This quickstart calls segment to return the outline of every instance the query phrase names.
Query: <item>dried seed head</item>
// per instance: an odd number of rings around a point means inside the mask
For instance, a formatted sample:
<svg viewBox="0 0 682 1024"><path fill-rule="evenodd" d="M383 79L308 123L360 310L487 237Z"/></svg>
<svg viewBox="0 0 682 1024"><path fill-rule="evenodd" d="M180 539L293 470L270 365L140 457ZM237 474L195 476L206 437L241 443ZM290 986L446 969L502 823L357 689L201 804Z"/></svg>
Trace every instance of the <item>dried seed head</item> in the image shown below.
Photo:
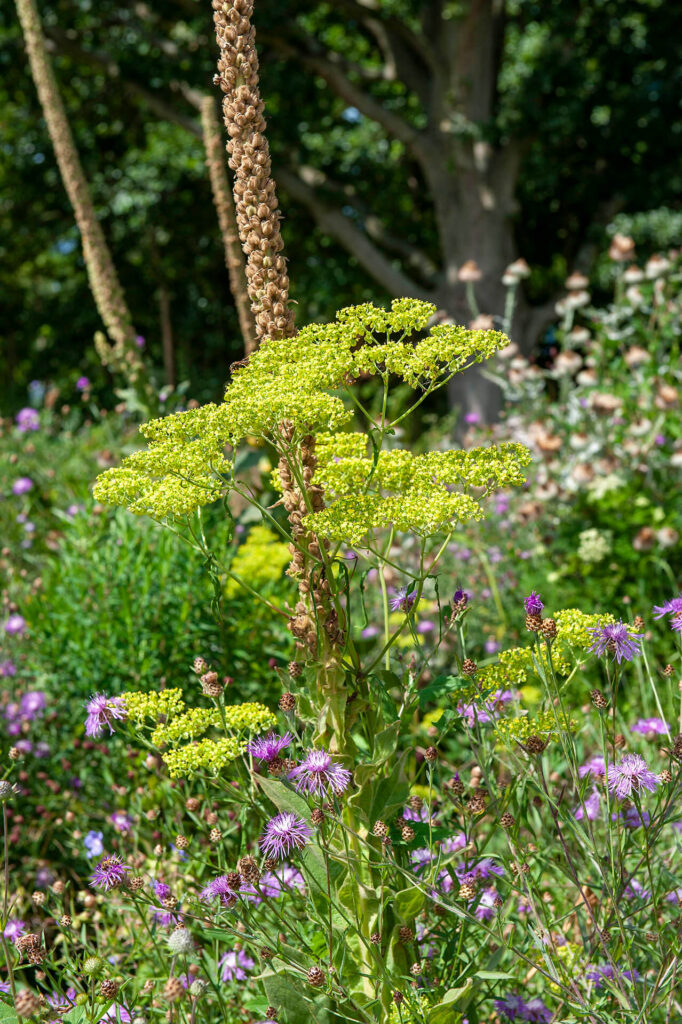
<svg viewBox="0 0 682 1024"><path fill-rule="evenodd" d="M65 884L62 880L58 879L52 884L52 888L53 892L57 895L62 895L65 889Z"/></svg>
<svg viewBox="0 0 682 1024"><path fill-rule="evenodd" d="M541 614L527 614L525 621L525 626L528 631L537 632L541 630L543 620Z"/></svg>
<svg viewBox="0 0 682 1024"><path fill-rule="evenodd" d="M100 984L100 993L103 998L108 999L113 998L116 994L118 987L116 982L112 979L104 979Z"/></svg>
<svg viewBox="0 0 682 1024"><path fill-rule="evenodd" d="M621 749L625 748L626 744L626 740L624 734L616 734L614 738L614 745L617 749Z"/></svg>
<svg viewBox="0 0 682 1024"><path fill-rule="evenodd" d="M417 813L420 813L424 806L424 802L422 798L417 795L413 795L409 797L408 804L411 809Z"/></svg>
<svg viewBox="0 0 682 1024"><path fill-rule="evenodd" d="M307 973L307 979L309 984L314 987L319 987L324 984L326 976L324 971L318 966L312 966Z"/></svg>
<svg viewBox="0 0 682 1024"><path fill-rule="evenodd" d="M185 807L188 812L195 812L199 809L201 802L198 797L188 797L185 803Z"/></svg>
<svg viewBox="0 0 682 1024"><path fill-rule="evenodd" d="M444 784L444 788L449 791L455 796L463 795L464 789L464 785L458 773L454 773L456 774Z"/></svg>
<svg viewBox="0 0 682 1024"><path fill-rule="evenodd" d="M270 947L265 946L260 949L260 956L262 960L268 961L272 959L274 955L274 953Z"/></svg>
<svg viewBox="0 0 682 1024"><path fill-rule="evenodd" d="M72 918L69 914L65 914L60 917L59 922L60 927L65 928L70 928L72 925Z"/></svg>
<svg viewBox="0 0 682 1024"><path fill-rule="evenodd" d="M325 818L324 811L320 808L315 808L311 814L311 820L312 824L317 826L321 825Z"/></svg>
<svg viewBox="0 0 682 1024"><path fill-rule="evenodd" d="M468 676L474 676L477 671L477 665L471 658L465 658L462 664L461 671L463 675Z"/></svg>
<svg viewBox="0 0 682 1024"><path fill-rule="evenodd" d="M539 736L533 733L522 746L526 752L532 755L537 755L543 752L546 748L548 744L548 740L544 740Z"/></svg>
<svg viewBox="0 0 682 1024"><path fill-rule="evenodd" d="M663 670L663 674L667 677L671 677L673 673L673 669L672 665L668 664L667 664Z"/></svg>
<svg viewBox="0 0 682 1024"><path fill-rule="evenodd" d="M370 934L370 942L375 945L379 945L381 941L381 933L376 931Z"/></svg>
<svg viewBox="0 0 682 1024"><path fill-rule="evenodd" d="M459 897L467 902L471 900L475 897L477 890L476 882L472 880L463 883L460 887L459 892Z"/></svg>
<svg viewBox="0 0 682 1024"><path fill-rule="evenodd" d="M33 903L37 906L42 906L45 902L46 897L44 892L38 890L33 892L31 898Z"/></svg>
<svg viewBox="0 0 682 1024"><path fill-rule="evenodd" d="M160 902L164 909L171 911L174 910L177 904L177 898L172 893L162 898Z"/></svg>
<svg viewBox="0 0 682 1024"><path fill-rule="evenodd" d="M41 948L41 939L39 935L34 933L27 933L15 939L15 945L20 954L20 960L26 954L34 953Z"/></svg>
<svg viewBox="0 0 682 1024"><path fill-rule="evenodd" d="M419 977L423 972L422 962L414 962L410 967L410 974L414 977Z"/></svg>
<svg viewBox="0 0 682 1024"><path fill-rule="evenodd" d="M248 884L258 881L260 877L260 872L256 860L250 856L245 856L238 861L237 867L240 875L243 881Z"/></svg>
<svg viewBox="0 0 682 1024"><path fill-rule="evenodd" d="M605 710L608 706L608 702L605 696L599 689L595 688L590 691L590 698L593 705L599 710Z"/></svg>
<svg viewBox="0 0 682 1024"><path fill-rule="evenodd" d="M682 759L682 734L676 736L673 742L672 749L672 753L674 757L678 759Z"/></svg>
<svg viewBox="0 0 682 1024"><path fill-rule="evenodd" d="M181 998L184 994L185 989L180 979L176 977L169 977L165 984L163 991L165 998L170 1002L174 1002Z"/></svg>
<svg viewBox="0 0 682 1024"><path fill-rule="evenodd" d="M633 621L633 626L637 632L642 632L645 628L645 621L641 615L636 615Z"/></svg>
<svg viewBox="0 0 682 1024"><path fill-rule="evenodd" d="M393 993L392 998L395 1005L401 1005L404 1001L404 996L400 991L396 990Z"/></svg>
<svg viewBox="0 0 682 1024"><path fill-rule="evenodd" d="M38 1013L41 1008L41 1002L37 995L30 990L26 989L17 993L15 1000L15 1008L16 1012L19 1017L30 1017Z"/></svg>
<svg viewBox="0 0 682 1024"><path fill-rule="evenodd" d="M223 693L224 687L224 683L219 680L218 674L214 671L210 671L203 674L200 679L202 692L206 695L214 699L218 697Z"/></svg>
<svg viewBox="0 0 682 1024"><path fill-rule="evenodd" d="M389 831L388 827L383 820L377 820L374 824L372 831L374 836L381 838L386 837Z"/></svg>
<svg viewBox="0 0 682 1024"><path fill-rule="evenodd" d="M406 925L399 928L399 938L402 943L405 944L412 942L414 938L414 933L412 928Z"/></svg>
<svg viewBox="0 0 682 1024"><path fill-rule="evenodd" d="M194 659L193 666L193 670L197 675L201 676L207 672L208 666L206 662L203 658L199 656Z"/></svg>
<svg viewBox="0 0 682 1024"><path fill-rule="evenodd" d="M467 805L467 810L472 814L476 815L484 813L486 809L486 802L484 797L481 793L477 793L469 798Z"/></svg>
<svg viewBox="0 0 682 1024"><path fill-rule="evenodd" d="M429 763L433 763L437 760L438 756L438 752L436 748L432 746L429 746L424 753L425 760Z"/></svg>
<svg viewBox="0 0 682 1024"><path fill-rule="evenodd" d="M499 822L502 828L507 829L511 828L515 824L515 820L512 814L508 810L500 816Z"/></svg>
<svg viewBox="0 0 682 1024"><path fill-rule="evenodd" d="M504 905L504 900L499 895L495 896L493 903L496 909L501 909Z"/></svg>
<svg viewBox="0 0 682 1024"><path fill-rule="evenodd" d="M404 842L412 842L415 837L415 832L411 825L405 823L400 828L401 839L402 838Z"/></svg>
<svg viewBox="0 0 682 1024"><path fill-rule="evenodd" d="M267 1019L273 1021L277 1021L278 1017L278 1009L273 1006L268 1006L265 1011L265 1015Z"/></svg>
<svg viewBox="0 0 682 1024"><path fill-rule="evenodd" d="M293 661L289 663L288 669L290 677L295 679L300 677L303 671L303 667L298 661Z"/></svg>
<svg viewBox="0 0 682 1024"><path fill-rule="evenodd" d="M13 746L9 749L8 754L9 760L14 761L19 760L21 756L21 752L18 748Z"/></svg>
<svg viewBox="0 0 682 1024"><path fill-rule="evenodd" d="M183 850L187 849L189 845L189 841L187 837L181 834L176 836L175 845L178 850Z"/></svg>
<svg viewBox="0 0 682 1024"><path fill-rule="evenodd" d="M128 888L134 892L140 891L144 886L144 879L140 876L133 876L127 881Z"/></svg>
<svg viewBox="0 0 682 1024"><path fill-rule="evenodd" d="M548 640L552 640L556 638L557 634L557 622L552 618L548 618L542 621L541 632L544 638Z"/></svg>
<svg viewBox="0 0 682 1024"><path fill-rule="evenodd" d="M284 712L291 712L295 710L296 706L296 699L293 693L287 692L280 697L279 704L280 709Z"/></svg>
<svg viewBox="0 0 682 1024"><path fill-rule="evenodd" d="M216 828L212 828L209 833L209 840L212 844L216 844L221 840L222 836L220 829Z"/></svg>
<svg viewBox="0 0 682 1024"><path fill-rule="evenodd" d="M672 775L670 771L665 769L658 775L659 781L663 784L668 784L672 782Z"/></svg>
<svg viewBox="0 0 682 1024"><path fill-rule="evenodd" d="M217 825L218 821L218 814L212 811L206 814L205 817L206 822L209 826L213 826Z"/></svg>
<svg viewBox="0 0 682 1024"><path fill-rule="evenodd" d="M229 889L237 892L242 882L241 876L238 871L231 871L226 874L226 884Z"/></svg>

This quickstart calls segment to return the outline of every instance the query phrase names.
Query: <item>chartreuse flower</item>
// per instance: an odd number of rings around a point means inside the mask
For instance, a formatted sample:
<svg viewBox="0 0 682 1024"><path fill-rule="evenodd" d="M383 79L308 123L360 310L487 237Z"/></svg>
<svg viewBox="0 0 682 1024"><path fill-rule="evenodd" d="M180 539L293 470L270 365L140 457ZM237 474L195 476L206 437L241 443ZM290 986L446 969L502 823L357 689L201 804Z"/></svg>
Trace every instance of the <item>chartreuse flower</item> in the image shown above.
<svg viewBox="0 0 682 1024"><path fill-rule="evenodd" d="M291 559L288 545L282 542L274 532L262 525L256 525L251 528L245 541L237 550L230 565L231 572L243 579L248 581L250 586L260 589L269 585L275 584L281 579L284 569ZM240 592L239 584L229 577L225 585L225 593L227 597L233 597Z"/></svg>
<svg viewBox="0 0 682 1024"><path fill-rule="evenodd" d="M182 697L182 691L178 688L171 688L158 691L146 692L129 692L124 694L122 698L130 721L140 726L147 718L156 723L161 715L168 719L173 715L178 714L185 709L185 703Z"/></svg>
<svg viewBox="0 0 682 1024"><path fill-rule="evenodd" d="M234 449L240 443L281 442L280 425L286 421L293 432L293 444L307 435L338 432L352 418L339 393L362 374L378 375L388 384L390 376L401 379L414 389L430 391L445 384L458 371L493 354L509 342L501 332L469 330L451 325L437 325L423 340L412 342L415 332L425 331L436 307L415 299L394 300L389 311L369 305L342 309L333 323L308 325L294 339L267 339L243 367L234 373L223 402L152 421L140 429L149 443L147 449L128 457L121 466L107 471L99 477L94 490L97 500L159 519L181 518L227 494L232 484ZM446 477L458 476L454 460L430 460L424 455L418 484L410 486L403 524L412 516L416 524L397 526L431 533L456 519L480 518L480 510L472 498L445 493ZM374 520L391 523L398 515L398 501L393 509L359 511L353 536L372 527ZM496 471L483 460L480 467L486 482ZM435 476L440 492L428 483ZM394 471L399 471L399 458L394 457ZM433 473L436 462L443 473ZM465 460L463 453L449 453Z"/></svg>
<svg viewBox="0 0 682 1024"><path fill-rule="evenodd" d="M578 722L562 717L560 710L555 711L542 711L535 715L523 715L511 718L500 717L494 721L494 731L499 739L509 745L515 745L515 741L524 742L531 736L539 736L545 739L558 740L557 723L562 730L567 732L576 730Z"/></svg>
<svg viewBox="0 0 682 1024"><path fill-rule="evenodd" d="M612 614L587 614L577 609L564 609L556 613L554 617L557 624L557 633L556 644L564 649L571 648L576 648L583 652L587 652L594 641L591 630L601 624L606 624L616 622Z"/></svg>
<svg viewBox="0 0 682 1024"><path fill-rule="evenodd" d="M172 749L163 751L162 756L172 778L185 777L202 768L209 768L216 772L245 752L252 736L271 728L276 724L276 718L264 705L257 703L245 703L221 708L193 708L173 718L170 722L158 725L150 738L156 746L169 745ZM210 729L228 730L229 735L217 739L207 738L197 739ZM180 746L175 745L181 740L194 741Z"/></svg>

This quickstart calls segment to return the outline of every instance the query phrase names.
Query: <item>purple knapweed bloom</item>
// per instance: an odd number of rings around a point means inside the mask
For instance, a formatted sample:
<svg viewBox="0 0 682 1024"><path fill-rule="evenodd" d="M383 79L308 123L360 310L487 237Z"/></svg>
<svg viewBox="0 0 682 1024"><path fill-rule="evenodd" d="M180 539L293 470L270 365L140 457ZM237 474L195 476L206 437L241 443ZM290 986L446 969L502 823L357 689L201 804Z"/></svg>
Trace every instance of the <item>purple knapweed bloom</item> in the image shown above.
<svg viewBox="0 0 682 1024"><path fill-rule="evenodd" d="M524 601L525 612L529 615L541 615L544 608L544 605L538 593L533 591Z"/></svg>
<svg viewBox="0 0 682 1024"><path fill-rule="evenodd" d="M625 887L622 894L628 898L638 898L644 900L649 900L651 894L650 890L646 889L640 882L633 878Z"/></svg>
<svg viewBox="0 0 682 1024"><path fill-rule="evenodd" d="M455 872L461 882L478 881L484 881L489 879L493 876L500 877L504 875L504 867L496 862L491 858L482 858L479 862L471 861L456 865Z"/></svg>
<svg viewBox="0 0 682 1024"><path fill-rule="evenodd" d="M494 917L497 912L497 908L494 902L499 899L499 894L493 886L483 891L474 911L474 916L480 921L487 921Z"/></svg>
<svg viewBox="0 0 682 1024"><path fill-rule="evenodd" d="M40 426L39 415L37 411L30 407L20 409L15 418L17 429L21 432L37 431Z"/></svg>
<svg viewBox="0 0 682 1024"><path fill-rule="evenodd" d="M20 615L15 613L9 616L4 625L5 632L9 635L16 636L20 636L25 632L26 626L26 620Z"/></svg>
<svg viewBox="0 0 682 1024"><path fill-rule="evenodd" d="M35 885L37 889L45 889L55 881L55 874L46 866L42 866L37 870L35 878Z"/></svg>
<svg viewBox="0 0 682 1024"><path fill-rule="evenodd" d="M514 1021L518 1019L524 1019L522 1015L525 1009L525 1002L518 994L512 994L495 1001L495 1008L500 1015L505 1019L509 1021Z"/></svg>
<svg viewBox="0 0 682 1024"><path fill-rule="evenodd" d="M457 711L465 720L467 725L471 728L476 724L486 724L495 720L506 705L515 699L516 694L510 690L498 690L489 695L486 699L479 704L472 703L466 704L459 702L457 706Z"/></svg>
<svg viewBox="0 0 682 1024"><path fill-rule="evenodd" d="M262 761L269 762L278 757L282 750L289 746L293 739L293 735L288 732L281 737L271 732L267 736L258 738L249 743L246 748L247 752L257 759Z"/></svg>
<svg viewBox="0 0 682 1024"><path fill-rule="evenodd" d="M304 790L309 794L323 795L330 788L334 794L340 794L346 789L351 779L351 772L332 759L331 755L326 751L318 749L308 750L306 757L290 772L288 777L296 781L296 790Z"/></svg>
<svg viewBox="0 0 682 1024"><path fill-rule="evenodd" d="M643 734L649 734L668 735L668 727L665 721L656 717L639 719L631 728L631 731Z"/></svg>
<svg viewBox="0 0 682 1024"><path fill-rule="evenodd" d="M29 492L34 486L33 481L27 477L20 477L12 484L12 493L16 496L20 496Z"/></svg>
<svg viewBox="0 0 682 1024"><path fill-rule="evenodd" d="M605 777L606 769L604 758L596 755L583 765L578 768L578 773L580 778L583 778L588 775L591 775L597 778Z"/></svg>
<svg viewBox="0 0 682 1024"><path fill-rule="evenodd" d="M135 342L138 348L144 348L145 344L145 339L142 335L137 335L135 339Z"/></svg>
<svg viewBox="0 0 682 1024"><path fill-rule="evenodd" d="M123 864L122 859L119 855L107 855L97 864L90 879L91 885L96 888L101 888L107 891L120 885L126 878L129 871L131 870L129 866Z"/></svg>
<svg viewBox="0 0 682 1024"><path fill-rule="evenodd" d="M259 840L260 848L266 856L281 859L294 850L300 850L306 845L313 833L306 821L289 812L282 812L269 820Z"/></svg>
<svg viewBox="0 0 682 1024"><path fill-rule="evenodd" d="M442 847L443 853L447 854L461 850L468 844L464 832L459 832L443 842Z"/></svg>
<svg viewBox="0 0 682 1024"><path fill-rule="evenodd" d="M480 415L475 412L470 412L465 414L464 418L464 422L470 425L474 425L479 423L481 419Z"/></svg>
<svg viewBox="0 0 682 1024"><path fill-rule="evenodd" d="M682 595L668 600L661 606L654 606L653 610L654 618L659 619L666 615L676 615L682 613Z"/></svg>
<svg viewBox="0 0 682 1024"><path fill-rule="evenodd" d="M672 630L682 633L682 613L678 613L670 617L670 626Z"/></svg>
<svg viewBox="0 0 682 1024"><path fill-rule="evenodd" d="M7 922L3 931L3 936L11 942L16 942L16 940L26 933L26 923L22 920L15 918L10 918Z"/></svg>
<svg viewBox="0 0 682 1024"><path fill-rule="evenodd" d="M240 888L240 894L246 895L248 900L255 905L262 903L263 898L279 898L289 892L296 890L302 893L305 891L305 880L298 870L284 863L279 865L274 872L264 872L258 884L258 890L252 884L243 884Z"/></svg>
<svg viewBox="0 0 682 1024"><path fill-rule="evenodd" d="M553 1013L544 1003L539 997L534 997L526 1003L523 1015L523 1019L530 1022L539 1022L543 1024L552 1020Z"/></svg>
<svg viewBox="0 0 682 1024"><path fill-rule="evenodd" d="M105 724L109 729L109 733L113 734L112 720L125 720L127 713L124 700L120 697L109 697L103 693L96 693L86 704L87 716L85 726L86 736L94 738L99 737L104 730Z"/></svg>
<svg viewBox="0 0 682 1024"><path fill-rule="evenodd" d="M431 862L432 856L430 849L427 847L412 850L410 854L410 860L415 869L419 870Z"/></svg>
<svg viewBox="0 0 682 1024"><path fill-rule="evenodd" d="M101 856L104 851L103 842L103 832L92 830L85 835L83 842L86 851L86 855L88 859L95 857Z"/></svg>
<svg viewBox="0 0 682 1024"><path fill-rule="evenodd" d="M615 972L613 967L609 964L601 965L588 965L585 977L594 982L595 988L599 988L603 986L605 981L615 981ZM620 978L630 981L641 981L641 976L638 971L633 972L628 970L618 972Z"/></svg>
<svg viewBox="0 0 682 1024"><path fill-rule="evenodd" d="M0 662L0 677L10 677L15 676L17 671L16 666L11 660L7 659Z"/></svg>
<svg viewBox="0 0 682 1024"><path fill-rule="evenodd" d="M247 972L254 968L255 963L242 949L225 953L219 960L218 966L222 968L221 979L224 983L234 980L243 981L247 979Z"/></svg>
<svg viewBox="0 0 682 1024"><path fill-rule="evenodd" d="M130 1010L123 1005L119 1004L114 1004L97 1020L96 1024L131 1024L133 1018Z"/></svg>
<svg viewBox="0 0 682 1024"><path fill-rule="evenodd" d="M639 796L644 790L654 792L660 782L657 777L650 769L643 758L636 754L625 754L619 763L609 766L607 773L607 781L609 789L617 798L624 799L630 797L634 793Z"/></svg>
<svg viewBox="0 0 682 1024"><path fill-rule="evenodd" d="M210 902L217 899L223 907L230 909L236 905L238 894L231 885L227 875L221 875L212 880L200 893L199 898L204 902Z"/></svg>
<svg viewBox="0 0 682 1024"><path fill-rule="evenodd" d="M408 612L413 606L417 597L416 591L408 592L408 587L404 587L396 591L395 595L390 602L390 606L393 611L399 611Z"/></svg>
<svg viewBox="0 0 682 1024"><path fill-rule="evenodd" d="M626 810L613 813L611 817L613 821L621 821L624 826L628 828L635 829L642 827L649 828L651 817L647 810L642 810L641 816L636 807L630 805Z"/></svg>
<svg viewBox="0 0 682 1024"><path fill-rule="evenodd" d="M30 691L22 696L19 706L20 713L24 719L30 721L42 714L47 705L47 698L45 693L41 691Z"/></svg>
<svg viewBox="0 0 682 1024"><path fill-rule="evenodd" d="M0 982L0 991L6 994L10 992L11 991L9 982L1 981Z"/></svg>
<svg viewBox="0 0 682 1024"><path fill-rule="evenodd" d="M458 588L453 595L452 602L454 606L462 609L466 607L470 599L470 594L461 588Z"/></svg>
<svg viewBox="0 0 682 1024"><path fill-rule="evenodd" d="M76 384L76 389L82 392L89 390L91 385L89 380L86 376L82 376L77 379Z"/></svg>
<svg viewBox="0 0 682 1024"><path fill-rule="evenodd" d="M122 811L116 811L111 814L110 819L116 831L122 834L127 834L131 830L133 823L133 818L129 815Z"/></svg>
<svg viewBox="0 0 682 1024"><path fill-rule="evenodd" d="M493 638L490 638L485 641L484 648L485 654L494 654L498 652L501 648L500 643Z"/></svg>
<svg viewBox="0 0 682 1024"><path fill-rule="evenodd" d="M581 803L573 812L576 820L581 820L586 816L588 820L593 821L599 817L600 809L600 796L597 789L593 788L588 796L583 800L584 806Z"/></svg>
<svg viewBox="0 0 682 1024"><path fill-rule="evenodd" d="M607 652L620 664L622 660L632 661L635 656L641 653L640 641L644 634L631 633L625 623L619 621L618 623L599 625L595 627L588 627L588 632L592 633L595 643L588 649L599 657Z"/></svg>

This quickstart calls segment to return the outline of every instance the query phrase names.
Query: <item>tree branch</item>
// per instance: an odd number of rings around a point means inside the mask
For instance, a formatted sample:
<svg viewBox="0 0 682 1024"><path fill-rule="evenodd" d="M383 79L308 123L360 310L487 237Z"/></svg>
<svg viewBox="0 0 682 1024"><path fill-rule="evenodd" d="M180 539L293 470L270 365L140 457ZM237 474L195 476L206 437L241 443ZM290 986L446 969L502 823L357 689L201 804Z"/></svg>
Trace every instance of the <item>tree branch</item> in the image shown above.
<svg viewBox="0 0 682 1024"><path fill-rule="evenodd" d="M429 298L429 293L427 289L422 288L395 266L370 240L367 235L358 228L340 211L327 206L317 195L314 188L307 184L300 175L291 170L280 168L277 172L277 177L283 188L297 201L308 209L319 227L331 235L347 249L377 282L393 295L423 298Z"/></svg>

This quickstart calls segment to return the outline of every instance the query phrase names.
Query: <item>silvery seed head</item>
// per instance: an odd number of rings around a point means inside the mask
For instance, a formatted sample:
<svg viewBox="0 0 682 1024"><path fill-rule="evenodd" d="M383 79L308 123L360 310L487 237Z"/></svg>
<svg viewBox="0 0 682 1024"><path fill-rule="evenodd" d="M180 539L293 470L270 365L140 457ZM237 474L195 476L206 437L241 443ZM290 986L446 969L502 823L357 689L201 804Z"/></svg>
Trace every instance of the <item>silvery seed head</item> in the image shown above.
<svg viewBox="0 0 682 1024"><path fill-rule="evenodd" d="M191 933L187 928L178 928L170 934L167 940L167 944L169 949L174 955L185 954L192 952L194 948L194 944Z"/></svg>

